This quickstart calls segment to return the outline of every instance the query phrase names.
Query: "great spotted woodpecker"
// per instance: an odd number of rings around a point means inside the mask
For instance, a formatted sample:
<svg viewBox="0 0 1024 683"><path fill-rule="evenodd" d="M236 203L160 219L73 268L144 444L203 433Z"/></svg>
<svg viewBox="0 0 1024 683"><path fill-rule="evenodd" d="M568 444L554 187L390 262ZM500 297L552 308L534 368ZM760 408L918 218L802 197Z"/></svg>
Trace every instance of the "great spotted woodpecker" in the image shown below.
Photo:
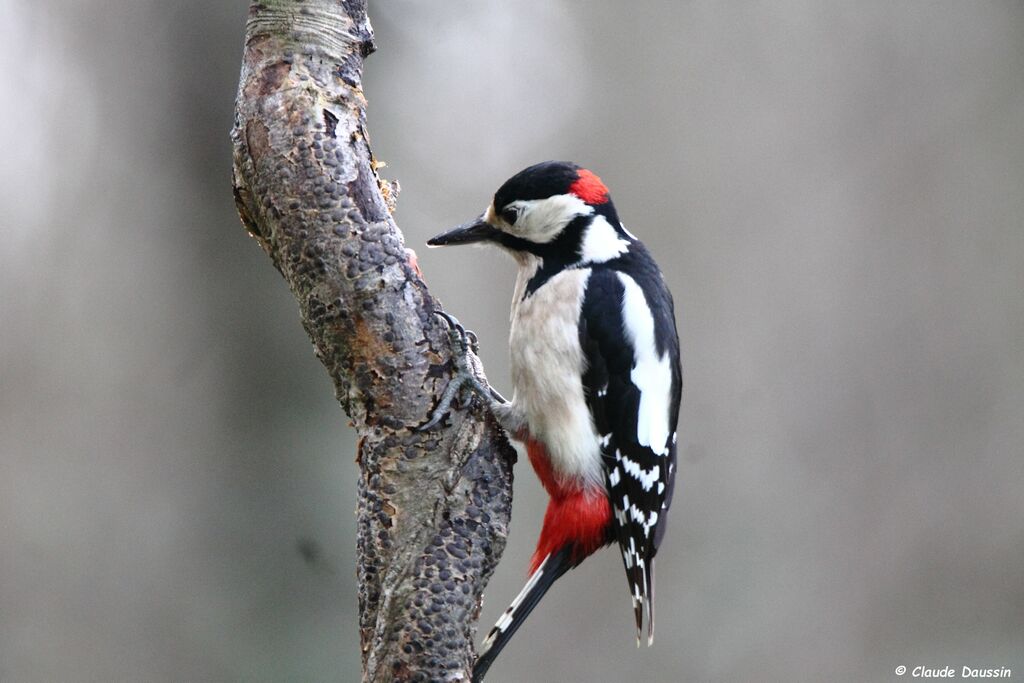
<svg viewBox="0 0 1024 683"><path fill-rule="evenodd" d="M428 240L430 247L485 242L505 248L519 264L511 311L510 356L514 392L511 403L476 382L463 359L458 379L450 383L427 428L438 422L463 384L468 383L488 400L493 413L512 438L524 443L528 457L550 499L527 583L485 639L472 678L479 682L496 656L556 579L607 543L618 542L634 607L638 646L647 610L648 644L653 641L654 558L665 532L676 467L676 431L682 383L673 301L659 268L644 245L621 224L605 184L594 173L569 162L545 162L525 169L504 183L480 218ZM464 339L465 331L449 318Z"/></svg>

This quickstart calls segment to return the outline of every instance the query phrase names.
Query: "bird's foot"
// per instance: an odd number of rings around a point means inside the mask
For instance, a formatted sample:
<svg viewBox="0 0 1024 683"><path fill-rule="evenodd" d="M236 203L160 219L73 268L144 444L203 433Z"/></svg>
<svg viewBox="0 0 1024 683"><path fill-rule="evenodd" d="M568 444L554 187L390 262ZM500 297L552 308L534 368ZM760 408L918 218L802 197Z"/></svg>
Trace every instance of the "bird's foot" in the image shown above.
<svg viewBox="0 0 1024 683"><path fill-rule="evenodd" d="M451 409L451 405L463 388L467 388L485 400L493 410L497 407L506 405L507 401L495 390L477 377L470 354L476 355L478 351L478 340L474 333L465 329L456 318L440 310L434 310L435 314L444 319L448 326L448 332L453 358L453 373L428 421L419 427L417 431L426 431L436 426Z"/></svg>

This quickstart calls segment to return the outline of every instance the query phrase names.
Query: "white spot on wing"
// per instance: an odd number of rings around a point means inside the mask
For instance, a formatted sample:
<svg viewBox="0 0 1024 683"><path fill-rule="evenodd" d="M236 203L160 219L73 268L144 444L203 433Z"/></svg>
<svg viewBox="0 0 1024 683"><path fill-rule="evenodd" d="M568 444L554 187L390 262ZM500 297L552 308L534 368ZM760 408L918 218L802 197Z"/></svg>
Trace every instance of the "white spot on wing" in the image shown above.
<svg viewBox="0 0 1024 683"><path fill-rule="evenodd" d="M648 520L644 523L645 531L649 531L649 529L656 525L659 517L658 511L651 511L649 515Z"/></svg>
<svg viewBox="0 0 1024 683"><path fill-rule="evenodd" d="M643 512L640 508L635 505L631 505L629 509L630 514L634 521L641 525L645 525L646 518Z"/></svg>
<svg viewBox="0 0 1024 683"><path fill-rule="evenodd" d="M626 525L626 519L625 515L624 510L616 506L614 507L616 519L620 526Z"/></svg>
<svg viewBox="0 0 1024 683"><path fill-rule="evenodd" d="M635 479L642 487L645 491L649 491L658 479L660 474L660 466L656 464L649 470L645 470L637 463L627 457L623 457L622 462L623 469Z"/></svg>
<svg viewBox="0 0 1024 683"><path fill-rule="evenodd" d="M658 357L654 334L654 321L642 289L630 276L620 272L618 275L624 287L622 310L625 329L633 345L636 361L629 378L640 390L640 401L637 425L637 442L648 447L657 455L665 455L668 451L667 445L670 433L669 412L671 385L671 370L668 352Z"/></svg>

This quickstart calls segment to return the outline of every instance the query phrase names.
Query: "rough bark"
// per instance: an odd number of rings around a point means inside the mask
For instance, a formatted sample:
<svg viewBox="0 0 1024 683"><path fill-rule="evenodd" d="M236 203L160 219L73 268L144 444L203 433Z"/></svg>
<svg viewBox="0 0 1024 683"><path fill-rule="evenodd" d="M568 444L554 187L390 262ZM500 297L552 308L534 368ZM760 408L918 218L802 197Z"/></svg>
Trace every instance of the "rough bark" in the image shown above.
<svg viewBox="0 0 1024 683"><path fill-rule="evenodd" d="M363 59L375 49L364 0L264 0L251 3L233 129L235 198L243 223L282 274L298 302L302 322L335 385L336 395L358 432L358 569L361 646L364 681L469 680L476 620L483 590L505 545L511 500L511 449L496 424L474 400L470 410L455 409L443 425L426 433L418 432L447 383L453 366L445 323L431 313L436 307L390 214L397 187L379 178L368 143L361 75Z"/></svg>

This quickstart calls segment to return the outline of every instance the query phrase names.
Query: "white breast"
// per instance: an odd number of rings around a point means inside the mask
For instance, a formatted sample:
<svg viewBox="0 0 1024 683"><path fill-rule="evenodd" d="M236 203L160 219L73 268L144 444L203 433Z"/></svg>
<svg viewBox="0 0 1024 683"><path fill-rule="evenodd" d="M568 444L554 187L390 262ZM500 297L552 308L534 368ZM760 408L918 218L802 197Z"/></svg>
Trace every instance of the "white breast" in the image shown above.
<svg viewBox="0 0 1024 683"><path fill-rule="evenodd" d="M532 436L545 444L556 473L563 482L577 481L599 487L603 485L599 438L584 397L581 378L585 368L585 362L579 340L578 322L590 269L570 269L557 274L526 298L522 299L527 283L539 266L539 261L521 264L513 305L510 340L511 372L514 388L513 409L525 418Z"/></svg>

